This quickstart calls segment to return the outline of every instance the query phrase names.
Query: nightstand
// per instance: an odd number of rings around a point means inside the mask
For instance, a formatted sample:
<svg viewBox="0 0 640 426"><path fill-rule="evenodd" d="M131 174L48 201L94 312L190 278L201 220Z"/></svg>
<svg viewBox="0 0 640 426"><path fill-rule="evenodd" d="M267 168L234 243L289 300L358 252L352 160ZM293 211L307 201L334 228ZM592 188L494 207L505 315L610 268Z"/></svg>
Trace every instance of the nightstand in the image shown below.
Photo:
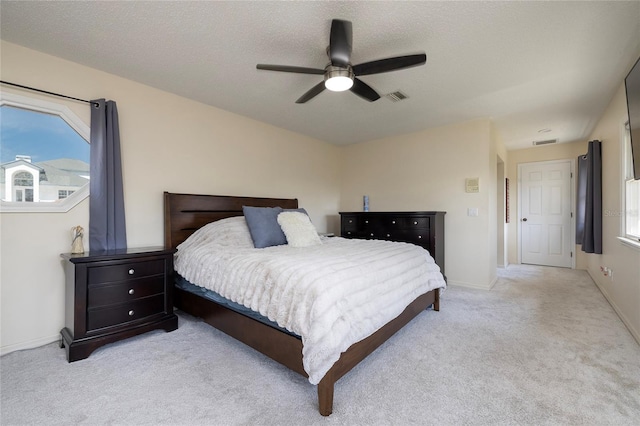
<svg viewBox="0 0 640 426"><path fill-rule="evenodd" d="M65 326L61 331L62 338L61 346L66 348L67 361L71 362L87 358L96 349L106 344L157 329L163 329L168 332L178 328L178 318L173 312L173 256L176 250L159 247L149 247L80 254L61 254L65 262L66 283L65 296Z"/></svg>

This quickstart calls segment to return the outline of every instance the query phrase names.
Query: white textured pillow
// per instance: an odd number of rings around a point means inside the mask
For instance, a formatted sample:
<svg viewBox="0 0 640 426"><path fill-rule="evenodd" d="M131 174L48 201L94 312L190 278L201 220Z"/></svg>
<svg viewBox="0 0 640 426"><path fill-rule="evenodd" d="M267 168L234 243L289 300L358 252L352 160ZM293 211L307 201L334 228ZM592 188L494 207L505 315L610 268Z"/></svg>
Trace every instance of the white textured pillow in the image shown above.
<svg viewBox="0 0 640 426"><path fill-rule="evenodd" d="M306 214L299 212L283 212L278 215L277 220L283 231L287 239L288 245L295 247L304 247L322 244L322 243L316 229Z"/></svg>
<svg viewBox="0 0 640 426"><path fill-rule="evenodd" d="M206 244L214 243L220 245L240 247L253 247L253 242L244 217L238 216L224 219L209 223L196 231L186 240L182 244L177 247L179 249L194 246L200 246Z"/></svg>

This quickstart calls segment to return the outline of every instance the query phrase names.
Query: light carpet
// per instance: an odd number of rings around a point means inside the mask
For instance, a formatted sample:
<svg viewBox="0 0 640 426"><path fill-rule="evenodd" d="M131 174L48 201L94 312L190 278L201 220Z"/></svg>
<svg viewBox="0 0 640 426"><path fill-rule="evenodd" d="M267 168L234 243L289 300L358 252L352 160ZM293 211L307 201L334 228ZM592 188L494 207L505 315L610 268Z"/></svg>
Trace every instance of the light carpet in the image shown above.
<svg viewBox="0 0 640 426"><path fill-rule="evenodd" d="M516 425L637 425L640 421L640 348L585 271L517 265L499 271L499 280L491 292L451 286L443 296L440 312L426 310L336 384L333 414L326 419L318 414L316 388L303 378L191 316L180 314L179 330L169 333L157 331L106 346L94 352L88 359L69 364L57 343L5 355L0 359L1 421L2 425L97 424L157 425L162 424L189 425Z"/></svg>

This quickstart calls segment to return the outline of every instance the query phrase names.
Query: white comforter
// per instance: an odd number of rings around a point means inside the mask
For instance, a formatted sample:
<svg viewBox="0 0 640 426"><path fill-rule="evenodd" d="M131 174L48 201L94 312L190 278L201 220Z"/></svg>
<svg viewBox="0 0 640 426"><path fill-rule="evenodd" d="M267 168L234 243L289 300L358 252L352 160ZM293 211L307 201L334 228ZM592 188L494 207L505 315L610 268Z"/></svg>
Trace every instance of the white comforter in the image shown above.
<svg viewBox="0 0 640 426"><path fill-rule="evenodd" d="M223 236L218 239L194 234L194 238L188 240L179 247L175 259L175 270L192 283L210 289L231 300L260 313L284 328L301 336L303 344L303 364L312 384L317 384L345 350L353 344L367 337L398 315L417 297L435 288L442 288L446 285L437 265L425 249L411 244L372 240L355 240L339 238L324 238L321 245L298 248L283 246L255 249L249 244L228 244Z"/></svg>

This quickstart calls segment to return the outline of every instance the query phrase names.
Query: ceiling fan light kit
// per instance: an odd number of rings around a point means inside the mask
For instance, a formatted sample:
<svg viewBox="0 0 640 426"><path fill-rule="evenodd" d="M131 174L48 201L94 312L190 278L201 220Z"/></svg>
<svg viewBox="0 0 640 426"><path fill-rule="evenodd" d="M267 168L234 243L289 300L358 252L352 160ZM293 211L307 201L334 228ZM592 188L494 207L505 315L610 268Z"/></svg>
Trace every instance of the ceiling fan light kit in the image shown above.
<svg viewBox="0 0 640 426"><path fill-rule="evenodd" d="M349 90L353 85L354 74L351 68L336 67L329 65L324 76L324 81L326 89L337 92Z"/></svg>
<svg viewBox="0 0 640 426"><path fill-rule="evenodd" d="M327 51L330 62L325 69L279 65L257 64L256 69L263 70L307 74L324 75L323 81L317 84L299 98L295 103L306 103L326 89L333 91L344 91L349 90L364 99L371 102L375 101L381 97L375 90L361 80L357 76L383 73L426 64L426 53L388 58L369 62L352 66L350 61L352 46L352 24L348 21L334 19L331 24L330 41Z"/></svg>

